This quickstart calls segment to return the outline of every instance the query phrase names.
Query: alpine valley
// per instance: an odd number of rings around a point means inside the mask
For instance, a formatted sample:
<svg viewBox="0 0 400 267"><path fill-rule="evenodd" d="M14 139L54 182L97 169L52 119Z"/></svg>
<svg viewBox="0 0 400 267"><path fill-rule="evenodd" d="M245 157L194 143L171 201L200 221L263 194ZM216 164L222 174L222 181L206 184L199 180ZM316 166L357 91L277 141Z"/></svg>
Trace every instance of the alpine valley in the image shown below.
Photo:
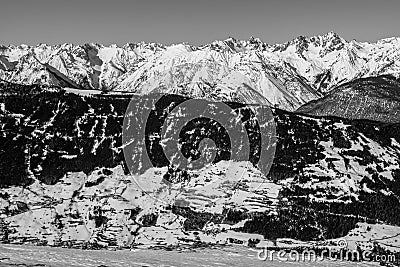
<svg viewBox="0 0 400 267"><path fill-rule="evenodd" d="M400 253L400 38L383 39L373 43L350 42L331 32L321 36L297 38L284 44L269 45L256 38L242 41L231 38L200 46L187 44L165 45L150 43L105 46L98 44L72 45L0 46L0 239L2 243L56 246L92 249L148 247L172 248L235 244L257 247L314 247L339 246L339 241L346 240L349 250L371 250L373 254ZM182 170L171 165L163 156L162 150L166 142L160 134L164 122L168 122L167 132L178 128L178 122L191 114L179 104L192 99L201 99L209 108L223 102L237 117L228 123L245 126L253 153L241 160L230 160L231 140L213 123L193 123L185 129L188 138L182 141L187 153L194 157L199 153L200 137L211 136L217 145L216 159L200 169ZM128 125L146 133L145 141L138 138L125 142L123 136L128 107L132 108ZM274 151L269 173L265 175L257 167L261 151ZM266 123L275 124L276 142L261 143L259 135ZM254 123L253 115L262 114L265 110L272 111L270 121ZM147 121L143 117L155 94L163 97L154 107ZM131 157L128 161L123 150L128 146L133 146ZM134 174L130 172L130 161L141 171ZM144 154L150 158L152 165L145 165ZM173 118L164 119L175 107ZM246 146L244 139L239 140L238 146Z"/></svg>

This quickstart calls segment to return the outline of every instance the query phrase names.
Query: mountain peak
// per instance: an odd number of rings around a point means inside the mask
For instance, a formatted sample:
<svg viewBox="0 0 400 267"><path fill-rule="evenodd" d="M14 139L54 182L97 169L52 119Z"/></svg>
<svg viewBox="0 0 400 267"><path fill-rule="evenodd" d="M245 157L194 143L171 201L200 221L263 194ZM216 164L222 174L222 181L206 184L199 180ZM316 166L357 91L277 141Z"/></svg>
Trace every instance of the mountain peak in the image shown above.
<svg viewBox="0 0 400 267"><path fill-rule="evenodd" d="M337 39L335 38L343 39L340 35L333 31L331 31L327 32L328 33L321 35L324 36L331 38L333 38Z"/></svg>

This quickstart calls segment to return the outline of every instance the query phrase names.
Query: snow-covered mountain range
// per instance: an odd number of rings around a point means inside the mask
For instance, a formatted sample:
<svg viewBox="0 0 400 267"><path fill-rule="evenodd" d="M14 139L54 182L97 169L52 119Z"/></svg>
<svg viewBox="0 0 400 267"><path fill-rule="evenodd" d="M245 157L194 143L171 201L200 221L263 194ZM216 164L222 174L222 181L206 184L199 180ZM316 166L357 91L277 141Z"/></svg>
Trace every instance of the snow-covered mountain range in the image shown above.
<svg viewBox="0 0 400 267"><path fill-rule="evenodd" d="M42 44L35 46L20 45L0 46L0 79L22 84L31 84L35 83L68 87L109 91L125 91L145 94L153 91L178 94L215 100L231 100L240 102L269 104L287 110L293 110L310 101L319 98L334 87L358 78L390 74L398 77L400 73L400 38L383 39L373 43L347 41L332 32L320 36L308 37L299 37L287 43L275 45L269 45L256 38L243 41L230 38L223 41L216 41L206 45L196 46L184 43L167 46L155 43L143 43L127 44L121 47L115 45L107 46L96 44L75 45L71 44L51 45Z"/></svg>
<svg viewBox="0 0 400 267"><path fill-rule="evenodd" d="M346 239L351 250L373 248L374 253L399 253L400 211L400 131L399 116L400 38L390 38L371 43L348 41L331 32L321 36L297 38L284 44L269 45L256 38L244 41L231 38L201 46L187 44L165 45L149 43L104 46L100 44L71 45L0 46L0 242L91 248L130 248L138 246L168 246L241 243L251 246L316 246L337 245L338 239ZM183 171L166 161L161 150L170 141L159 134L164 122L168 122L167 132L178 128L178 122L191 115L178 104L193 98L206 99L205 103L214 108L223 101L237 117L228 122L230 126L245 125L251 152L247 159L229 160L223 156L200 169ZM242 139L232 144L218 125L203 122L185 128L187 135L180 135L181 146L190 157L198 156L200 140L205 137L220 138L216 151L218 155L231 155L233 144L238 147L247 146ZM272 106L272 121L276 126L276 145L260 146L260 131L267 123L257 124L252 115L260 112ZM267 176L253 163L261 159L260 152L272 148L275 156ZM135 137L125 143L123 136L125 117L131 117L128 126L147 133L144 139ZM145 105L155 95L166 96L159 104L150 108ZM138 166L140 173L129 173L129 160ZM177 106L177 113L167 120L165 116ZM129 159L122 150L133 145ZM140 117L151 109L153 117ZM152 166L146 165L145 155L150 157ZM126 112L131 102L133 110Z"/></svg>

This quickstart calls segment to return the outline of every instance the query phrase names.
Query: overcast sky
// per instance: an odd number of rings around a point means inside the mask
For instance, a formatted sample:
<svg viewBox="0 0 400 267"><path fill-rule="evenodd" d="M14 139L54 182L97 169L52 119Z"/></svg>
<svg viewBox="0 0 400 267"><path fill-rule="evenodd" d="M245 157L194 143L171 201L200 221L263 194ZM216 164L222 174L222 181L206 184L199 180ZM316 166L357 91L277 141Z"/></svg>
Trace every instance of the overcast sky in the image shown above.
<svg viewBox="0 0 400 267"><path fill-rule="evenodd" d="M276 1L256 0L196 0L148 0L142 1L112 0L82 1L72 0L14 0L0 3L0 44L32 44L43 43L54 44L68 42L78 44L93 42L108 44L115 43L121 45L129 42L152 41L167 44L185 41L196 45L204 44L217 39L224 39L230 36L240 39L246 39L253 35L270 44L288 41L300 35L310 36L334 31L347 40L372 41L386 37L400 36L400 0L329 0L282 0Z"/></svg>

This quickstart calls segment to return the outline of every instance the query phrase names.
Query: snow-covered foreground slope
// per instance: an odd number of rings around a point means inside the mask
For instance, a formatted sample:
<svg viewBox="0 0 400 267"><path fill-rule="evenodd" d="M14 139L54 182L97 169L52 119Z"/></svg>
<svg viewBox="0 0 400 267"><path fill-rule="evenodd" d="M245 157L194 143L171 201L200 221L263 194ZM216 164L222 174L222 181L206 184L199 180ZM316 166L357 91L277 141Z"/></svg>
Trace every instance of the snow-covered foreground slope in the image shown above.
<svg viewBox="0 0 400 267"><path fill-rule="evenodd" d="M331 261L327 260L322 262L289 262L279 261L274 257L274 261L268 262L258 260L257 256L257 252L246 248L236 247L225 247L200 249L191 251L140 250L128 251L99 251L70 249L11 245L0 245L0 266L41 266L40 264L45 264L50 267L65 267L63 266L78 267L82 266L89 267L96 267L100 266L109 267L149 267L162 266L171 267L175 266L190 267L204 267L219 266L226 267L235 266L239 267L246 266L272 266L276 267L297 266L319 266L322 264L327 267L336 266L354 266L355 262L337 261ZM376 263L372 263L365 262L356 264L361 267L380 266Z"/></svg>
<svg viewBox="0 0 400 267"><path fill-rule="evenodd" d="M87 176L83 173L70 173L54 185L47 185L37 182L23 189L19 187L11 187L1 192L7 195L7 200L2 200L3 223L7 226L7 239L15 243L26 243L45 244L54 246L63 245L84 246L89 243L101 246L129 247L133 245L163 245L192 244L202 241L208 243L228 243L230 238L238 238L247 243L249 238L262 239L262 235L253 234L241 235L229 230L241 227L229 224L216 225L212 222L206 225L202 222L205 232L194 231L197 225L186 225L194 230L186 232L184 224L186 220L185 216L177 215L178 212L194 212L208 216L212 214L220 217L230 209L247 210L251 212L269 212L274 210L280 186L262 179L257 172L244 170L241 163L220 162L216 165L200 171L194 185L176 185L171 187L164 183L162 174L166 169L152 169L137 178L125 174L121 166L110 169L101 169ZM221 174L228 166L237 170L237 177L226 177ZM30 209L20 213L21 204ZM201 216L193 220L201 220ZM239 185L240 180L246 181ZM211 232L207 234L207 227Z"/></svg>
<svg viewBox="0 0 400 267"><path fill-rule="evenodd" d="M156 134L161 128L160 120L176 106L176 115L168 121L168 129L175 129L178 121L187 115L180 104L190 99L175 95L166 96L146 123L152 127L148 133L147 153L154 166L144 165L144 141L133 139L131 144L137 145L131 155L134 162L138 163L140 171L136 174L129 173L122 150L127 144L122 143L123 122L127 105L132 101L131 125L140 131L146 124L141 116L148 108L145 104L148 98L135 95L113 94L77 94L72 90L11 85L0 92L3 105L0 117L1 141L0 160L0 240L6 243L20 243L89 248L128 248L140 246L163 246L213 244L276 245L284 238L315 242L347 237L364 223L370 225L372 236L379 236L383 225L391 226L391 233L400 230L399 211L400 147L399 124L386 125L382 123L300 115L277 109L273 110L277 139L274 158L268 177L255 167L259 155L257 149L271 149L257 142L261 126L250 122L252 113L259 113L267 107L229 104L236 115L248 115L233 121L246 125L254 151L247 159L233 161L224 156L200 169L183 171L172 167L162 156L162 145L166 141ZM196 139L213 130L213 124L206 123L193 132L193 138L185 141L189 153L197 153ZM221 134L215 134L215 138L221 138L220 151L226 149L228 140ZM392 237L385 248L397 241L397 237ZM211 107L217 106L215 102L204 102ZM367 235L361 242L370 242Z"/></svg>
<svg viewBox="0 0 400 267"><path fill-rule="evenodd" d="M236 101L246 103L259 103L275 105L287 110L294 110L311 100L318 98L333 87L357 78L391 74L389 75L399 76L400 38L381 39L375 43L362 43L355 41L347 41L331 32L326 34L307 38L302 36L283 44L269 45L256 38L242 41L231 38L201 46L195 46L183 43L168 46L152 43L143 43L127 44L121 47L115 45L107 46L96 44L74 45L70 44L26 46L0 46L0 78L8 81L25 84L35 83L77 88L134 92L144 94L154 91L179 94L199 98Z"/></svg>

